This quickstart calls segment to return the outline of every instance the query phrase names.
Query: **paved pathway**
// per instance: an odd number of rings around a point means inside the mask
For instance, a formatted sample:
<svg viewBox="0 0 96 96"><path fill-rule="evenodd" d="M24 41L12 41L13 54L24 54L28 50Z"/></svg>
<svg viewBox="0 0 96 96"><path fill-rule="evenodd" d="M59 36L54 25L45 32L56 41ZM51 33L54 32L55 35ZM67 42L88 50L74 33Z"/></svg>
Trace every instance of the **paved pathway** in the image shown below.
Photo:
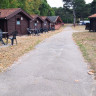
<svg viewBox="0 0 96 96"><path fill-rule="evenodd" d="M0 73L0 96L96 96L92 94L96 91L93 85L94 85L93 81L91 76L87 74L88 70L87 68L87 64L85 63L80 51L79 50L72 39L72 35L73 31L70 26L68 26L60 33L44 41L36 47L37 48L21 58L15 65L5 72L4 73Z"/></svg>

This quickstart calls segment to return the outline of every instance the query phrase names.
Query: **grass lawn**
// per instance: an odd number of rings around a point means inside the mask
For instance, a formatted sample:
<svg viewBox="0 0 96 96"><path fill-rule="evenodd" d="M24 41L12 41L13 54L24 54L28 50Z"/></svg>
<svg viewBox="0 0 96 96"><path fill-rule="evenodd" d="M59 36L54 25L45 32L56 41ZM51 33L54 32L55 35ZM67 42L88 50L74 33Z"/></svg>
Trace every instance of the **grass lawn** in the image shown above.
<svg viewBox="0 0 96 96"><path fill-rule="evenodd" d="M35 46L42 41L47 38L62 31L64 28L65 27L61 27L59 30L51 31L50 31L47 33L40 34L40 36L23 36L19 37L19 35L17 38L18 44L13 46L4 47L0 48L0 71L7 70L5 69L10 66L15 62L13 61L17 61L19 57L20 57L31 50L34 49Z"/></svg>
<svg viewBox="0 0 96 96"><path fill-rule="evenodd" d="M89 68L92 70L93 74L94 72L96 77L96 32L91 32L85 31L83 32L79 32L73 33L73 37L77 44L80 48L81 52L82 50L83 55L86 60L90 65ZM78 31L78 28L77 29Z"/></svg>

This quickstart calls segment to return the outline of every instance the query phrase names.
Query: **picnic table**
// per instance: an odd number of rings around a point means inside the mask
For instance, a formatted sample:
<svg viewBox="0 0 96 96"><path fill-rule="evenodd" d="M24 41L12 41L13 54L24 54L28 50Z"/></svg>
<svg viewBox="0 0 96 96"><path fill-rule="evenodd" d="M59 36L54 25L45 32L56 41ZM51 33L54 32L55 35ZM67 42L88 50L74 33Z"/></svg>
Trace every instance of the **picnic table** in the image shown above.
<svg viewBox="0 0 96 96"><path fill-rule="evenodd" d="M30 31L33 32L31 33L36 35L37 34L38 35L39 34L39 30L37 29L30 29Z"/></svg>
<svg viewBox="0 0 96 96"><path fill-rule="evenodd" d="M6 45L8 42L8 32L0 32L1 33L0 38L1 43L5 45L5 42L3 40L4 37L6 41Z"/></svg>

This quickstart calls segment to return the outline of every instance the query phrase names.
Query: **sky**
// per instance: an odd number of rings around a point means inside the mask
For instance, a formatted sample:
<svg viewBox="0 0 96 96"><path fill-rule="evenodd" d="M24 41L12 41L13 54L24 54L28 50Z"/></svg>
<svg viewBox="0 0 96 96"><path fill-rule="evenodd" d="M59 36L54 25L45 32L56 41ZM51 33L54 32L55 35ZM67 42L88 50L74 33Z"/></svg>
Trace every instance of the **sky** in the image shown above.
<svg viewBox="0 0 96 96"><path fill-rule="evenodd" d="M62 0L47 0L49 5L52 7L63 7L63 3ZM88 3L90 3L94 0L85 0L87 4Z"/></svg>

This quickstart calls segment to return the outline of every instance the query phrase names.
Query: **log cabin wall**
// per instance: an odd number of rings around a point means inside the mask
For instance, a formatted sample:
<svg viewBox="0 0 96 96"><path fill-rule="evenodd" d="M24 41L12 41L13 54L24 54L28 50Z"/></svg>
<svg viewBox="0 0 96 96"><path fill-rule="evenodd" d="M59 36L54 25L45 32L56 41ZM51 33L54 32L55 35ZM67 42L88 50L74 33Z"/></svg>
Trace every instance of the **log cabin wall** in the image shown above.
<svg viewBox="0 0 96 96"><path fill-rule="evenodd" d="M46 19L43 24L43 28L47 28L48 30L50 27L50 22Z"/></svg>
<svg viewBox="0 0 96 96"><path fill-rule="evenodd" d="M27 28L28 28L30 24L29 25L30 21L27 17L20 13L18 14L15 16L14 16L8 20L7 24L8 28L8 32L9 34L16 30L18 31L18 35L22 35L27 34Z"/></svg>
<svg viewBox="0 0 96 96"><path fill-rule="evenodd" d="M30 28L33 29L35 28L34 24L36 23L32 20L30 22Z"/></svg>
<svg viewBox="0 0 96 96"><path fill-rule="evenodd" d="M34 19L36 20L31 21L30 26L32 29L36 29L34 28L39 29L43 27L43 25L42 21L38 18Z"/></svg>
<svg viewBox="0 0 96 96"><path fill-rule="evenodd" d="M43 28L42 27L42 21L38 18L36 19L37 23L37 29Z"/></svg>
<svg viewBox="0 0 96 96"><path fill-rule="evenodd" d="M90 21L90 30L95 31L96 33L96 18L91 18Z"/></svg>
<svg viewBox="0 0 96 96"><path fill-rule="evenodd" d="M29 22L30 24L30 20L26 17L21 15L23 18L23 20L21 20L21 29L22 35L27 34L27 28L31 27L30 26ZM22 18L21 17L21 19L22 19Z"/></svg>
<svg viewBox="0 0 96 96"><path fill-rule="evenodd" d="M3 32L7 32L7 21L8 20L2 19L0 21L0 28Z"/></svg>
<svg viewBox="0 0 96 96"><path fill-rule="evenodd" d="M15 24L16 26L15 22L16 24L15 17L16 16L13 17L7 21L8 34L11 34L15 29Z"/></svg>

